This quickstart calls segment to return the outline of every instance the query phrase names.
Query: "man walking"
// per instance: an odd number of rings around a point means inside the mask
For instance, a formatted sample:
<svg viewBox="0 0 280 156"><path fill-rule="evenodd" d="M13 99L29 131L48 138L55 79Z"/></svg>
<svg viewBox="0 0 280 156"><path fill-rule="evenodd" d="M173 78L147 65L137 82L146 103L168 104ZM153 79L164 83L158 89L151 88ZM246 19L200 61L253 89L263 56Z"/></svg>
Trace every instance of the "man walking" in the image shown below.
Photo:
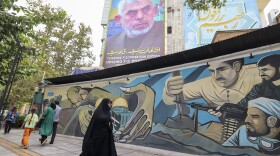
<svg viewBox="0 0 280 156"><path fill-rule="evenodd" d="M14 108L10 110L4 119L5 121L5 127L4 134L9 133L13 124L15 123L16 119L18 116L17 108L16 107L12 107Z"/></svg>
<svg viewBox="0 0 280 156"><path fill-rule="evenodd" d="M55 114L53 122L53 131L51 139L50 144L53 144L56 134L57 128L58 122L59 124L59 119L60 113L62 109L59 105L59 102L57 101L53 102L56 104Z"/></svg>

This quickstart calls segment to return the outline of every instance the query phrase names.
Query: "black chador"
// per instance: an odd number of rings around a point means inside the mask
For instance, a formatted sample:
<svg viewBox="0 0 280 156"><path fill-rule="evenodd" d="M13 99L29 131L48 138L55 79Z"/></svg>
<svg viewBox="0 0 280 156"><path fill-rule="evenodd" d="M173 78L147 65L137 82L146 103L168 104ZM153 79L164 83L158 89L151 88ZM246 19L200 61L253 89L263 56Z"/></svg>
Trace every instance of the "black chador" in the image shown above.
<svg viewBox="0 0 280 156"><path fill-rule="evenodd" d="M110 99L105 98L102 101L95 111L89 125L85 135L84 138L82 148L82 152L80 156L117 156L112 130L112 124L111 119L110 108L108 104L112 103Z"/></svg>

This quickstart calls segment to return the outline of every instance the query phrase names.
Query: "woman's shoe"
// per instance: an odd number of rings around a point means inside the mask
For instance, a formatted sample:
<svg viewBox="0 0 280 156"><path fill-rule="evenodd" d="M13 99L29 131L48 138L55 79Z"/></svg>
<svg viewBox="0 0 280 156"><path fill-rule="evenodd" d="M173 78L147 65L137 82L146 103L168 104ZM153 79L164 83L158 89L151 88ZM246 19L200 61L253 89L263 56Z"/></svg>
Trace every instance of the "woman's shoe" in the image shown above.
<svg viewBox="0 0 280 156"><path fill-rule="evenodd" d="M45 145L47 141L47 139L46 139L42 141L41 144L41 145Z"/></svg>
<svg viewBox="0 0 280 156"><path fill-rule="evenodd" d="M23 148L26 149L29 147L29 143L28 145L24 145Z"/></svg>

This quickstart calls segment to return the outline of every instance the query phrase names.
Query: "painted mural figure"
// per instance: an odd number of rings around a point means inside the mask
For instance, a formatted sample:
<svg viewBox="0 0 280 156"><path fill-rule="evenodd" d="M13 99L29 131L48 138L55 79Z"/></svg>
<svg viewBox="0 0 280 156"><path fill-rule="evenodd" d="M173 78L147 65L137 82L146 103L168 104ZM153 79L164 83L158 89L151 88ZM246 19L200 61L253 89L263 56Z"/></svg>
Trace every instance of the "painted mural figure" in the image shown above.
<svg viewBox="0 0 280 156"><path fill-rule="evenodd" d="M150 87L142 83L139 83L138 85L131 87L127 88L121 87L120 89L127 95L132 96L133 94L137 97L133 100L137 100L137 105L135 109L134 108L133 113L123 128L119 129L120 134L119 139L120 142L130 142L134 140L135 139L145 139L150 133L152 129L153 121L154 109L153 111L155 100L155 91ZM132 105L134 103L132 102L128 104Z"/></svg>
<svg viewBox="0 0 280 156"><path fill-rule="evenodd" d="M91 89L87 88L83 88L79 86L74 86L70 88L69 88L67 92L67 97L68 97L67 101L65 101L61 104L61 108L64 109L64 108L77 107L84 101L84 99L88 93L88 91Z"/></svg>
<svg viewBox="0 0 280 156"><path fill-rule="evenodd" d="M262 79L261 83L255 85L249 93L239 102L236 104L246 107L248 106L248 101L260 97L264 97L272 99L280 100L280 87L279 89L280 83L280 64L279 59L280 61L280 55L276 54L272 54L274 55L269 55L262 58L257 62L256 66L258 67L259 71L259 75ZM219 117L223 114L220 112L219 111L220 107L217 107L216 110L210 110L210 114L214 114Z"/></svg>
<svg viewBox="0 0 280 156"><path fill-rule="evenodd" d="M262 58L257 62L257 66L259 69L259 74L263 80L263 82L254 86L251 91L247 94L245 98L244 98L237 104L247 107L249 99L250 100L255 99L259 97L265 97L273 99L280 101L280 55L276 54L272 54L274 55L269 55Z"/></svg>
<svg viewBox="0 0 280 156"><path fill-rule="evenodd" d="M279 141L280 133L280 128L279 124L280 116L280 102L276 100L262 97L252 100L250 100L248 106L247 117L245 121L246 125L241 126L227 141L222 144L225 146L243 146L252 147L267 153L274 154L279 154L280 150L280 139Z"/></svg>
<svg viewBox="0 0 280 156"><path fill-rule="evenodd" d="M155 96L155 92L148 86L142 83L140 83L135 86L127 87L119 87L115 88L115 92L123 93L123 97L119 97L108 91L104 89L97 87L93 88L88 94L84 100L75 110L70 117L68 115L67 120L63 121L61 125L65 125L62 130L62 134L79 136L83 136L87 129L92 116L94 112L99 105L103 97L107 97L113 100L112 115L114 131L117 131L117 139L121 142L130 142L136 138L145 138L150 132L152 128L153 111ZM65 112L64 114L68 113L69 115L69 110L74 108L64 108ZM78 88L76 86L68 89L71 90L74 88ZM62 102L68 103L68 100L66 100ZM77 95L72 95L75 97Z"/></svg>
<svg viewBox="0 0 280 156"><path fill-rule="evenodd" d="M193 154L212 155L210 154L233 155L263 155L265 151L269 154L274 154L279 144L279 130L279 126L277 123L274 128L269 127L270 132L277 130L275 135L263 135L257 136L255 141L253 141L254 137L249 138L250 144L243 141L240 137L235 146L228 145L229 139L237 136L238 132L246 132L255 128L267 129L264 127L257 127L248 116L252 114L250 105L247 118L247 108L238 105L244 98L251 96L248 101L255 99L264 98L277 100L278 93L270 88L278 89L279 68L271 58L278 60L276 55L257 55L253 59L245 57L245 58L228 61L210 62L208 68L212 73L205 71L207 67L204 65L189 69L187 68L179 72L185 80L179 82L182 90L187 86L187 92L183 91L185 100L196 100L190 107L190 114L180 117L176 111L175 105L166 105L164 101L164 94L160 94L166 89L166 86L171 87L176 90L169 82L171 73L169 72L150 77L146 76L119 80L111 84L107 82L97 83L78 86L70 86L64 96L66 98L62 101L63 111L62 119L60 123L62 134L80 136L84 136L87 130L94 112L104 98L108 98L112 100L112 123L114 138L117 142L134 144L153 147L159 144L172 147L176 150ZM230 103L233 108L244 108L244 115L240 115L236 118L229 118L225 115L225 120L218 120L216 112L212 115L208 113L210 108L225 106ZM208 109L204 110L192 105L198 106L197 102ZM202 85L203 87L199 95L197 87ZM241 123L234 127L231 124L237 121ZM182 104L190 104L194 101L187 102L183 101ZM246 128L245 123L245 117L248 125L253 125ZM264 144L258 145L257 140ZM171 98L172 104L177 104ZM163 119L158 121L159 116ZM248 63L244 65L243 60ZM189 99L190 93L193 97ZM228 112L220 111L224 114ZM160 111L156 108L161 107ZM230 127L231 132L227 131ZM269 82L269 85L263 85ZM211 89L206 89L210 86ZM274 137L267 139L270 136Z"/></svg>
<svg viewBox="0 0 280 156"><path fill-rule="evenodd" d="M174 104L175 99L174 95L178 95L182 91L184 100L192 100L202 98L205 100L208 105L220 108L222 106L226 103L232 104L236 104L248 94L254 86L262 81L258 73L258 70L255 64L244 65L244 58L239 58L222 62L210 62L208 68L211 73L211 77L208 77L185 84L182 76L174 76L167 79L165 85L163 92L163 100L167 105ZM225 114L222 116L222 112L212 109L208 109L209 113L218 117L221 117L220 120L221 124L215 125L214 123L210 125L204 135L209 137L218 142L223 143L228 137L232 135L235 130L242 124L244 119L234 117L234 119L229 119L229 117ZM236 124L233 129L233 131L228 132L226 127L230 126L228 121L235 122L230 124ZM188 129L193 129L191 125ZM220 133L224 135L215 135ZM245 114L241 116L245 116Z"/></svg>
<svg viewBox="0 0 280 156"><path fill-rule="evenodd" d="M115 56L128 57L124 59L118 61L130 61L128 62L120 62L119 64L133 63L133 60L128 56L135 56L132 58L135 58L141 55L146 56L134 60L142 59L147 59L148 55L153 55L162 56L164 51L164 41L163 37L164 31L164 25L163 21L155 21L158 9L158 4L153 4L152 0L120 0L118 7L118 14L120 14L115 17L115 21L121 25L124 31L118 34L112 36L107 39L106 44L105 56L105 61L104 66L108 68L117 64L110 61L117 61L111 57Z"/></svg>
<svg viewBox="0 0 280 156"><path fill-rule="evenodd" d="M239 59L231 60L223 62L214 62L209 64L209 70L212 76L208 77L189 83L185 84L182 76L171 77L167 79L163 93L163 99L165 103L169 105L174 104L175 97L173 96L183 91L185 100L190 100L198 98L203 98L208 105L216 106L220 106L226 103L233 103L235 104L245 97L253 87L256 84L260 83L261 79L258 75L258 71L255 65L244 65L244 58Z"/></svg>
<svg viewBox="0 0 280 156"><path fill-rule="evenodd" d="M105 90L97 87L95 88L83 88L79 86L74 86L69 88L67 92L67 99L63 100L61 104L61 105L63 109L61 113L60 123L61 127L60 132L61 130L62 134L69 135L82 136L84 135L86 131L94 111L98 106L104 97L111 98L109 99L114 99L117 97ZM83 99L81 100L77 100L75 99ZM77 103L73 103L74 100ZM71 116L68 115L71 114Z"/></svg>

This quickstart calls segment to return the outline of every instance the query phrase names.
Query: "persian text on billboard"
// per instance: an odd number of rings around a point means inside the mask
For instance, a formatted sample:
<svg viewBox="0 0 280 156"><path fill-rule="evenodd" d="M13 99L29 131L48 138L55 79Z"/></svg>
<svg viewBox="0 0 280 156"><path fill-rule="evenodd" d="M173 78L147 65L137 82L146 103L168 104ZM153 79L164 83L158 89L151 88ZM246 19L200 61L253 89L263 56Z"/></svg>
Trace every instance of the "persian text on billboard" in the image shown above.
<svg viewBox="0 0 280 156"><path fill-rule="evenodd" d="M219 9L217 8L211 8L206 11L201 11L199 12L190 10L186 7L184 8L185 36L185 49L190 49L198 47L203 45L210 44L217 30L218 31L241 30L262 28L261 23L256 2L256 0L233 0L227 2L225 6Z"/></svg>

